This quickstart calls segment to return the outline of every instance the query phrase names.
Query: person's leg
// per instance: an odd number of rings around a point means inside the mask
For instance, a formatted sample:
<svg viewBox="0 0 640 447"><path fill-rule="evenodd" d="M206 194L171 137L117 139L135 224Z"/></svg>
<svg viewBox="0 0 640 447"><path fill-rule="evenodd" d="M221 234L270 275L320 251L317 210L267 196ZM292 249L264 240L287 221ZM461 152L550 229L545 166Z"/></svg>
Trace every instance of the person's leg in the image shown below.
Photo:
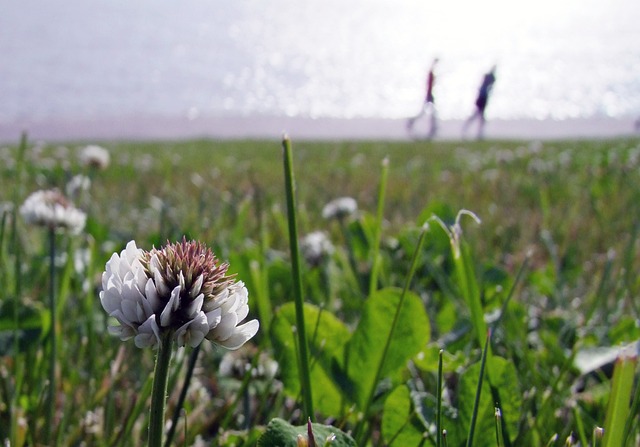
<svg viewBox="0 0 640 447"><path fill-rule="evenodd" d="M434 103L432 101L429 108L430 110L430 126L428 134L428 139L434 138L437 132L437 111Z"/></svg>
<svg viewBox="0 0 640 447"><path fill-rule="evenodd" d="M416 121L423 116L426 112L427 107L427 103L425 102L422 107L418 114L411 118L407 121L407 131L411 131Z"/></svg>

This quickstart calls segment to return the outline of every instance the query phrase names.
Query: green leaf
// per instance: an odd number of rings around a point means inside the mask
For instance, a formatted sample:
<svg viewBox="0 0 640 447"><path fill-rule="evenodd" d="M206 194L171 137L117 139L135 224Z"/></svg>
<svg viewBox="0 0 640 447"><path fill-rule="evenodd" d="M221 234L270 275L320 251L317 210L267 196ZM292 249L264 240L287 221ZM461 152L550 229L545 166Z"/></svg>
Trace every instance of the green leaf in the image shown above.
<svg viewBox="0 0 640 447"><path fill-rule="evenodd" d="M341 321L331 314L307 303L304 307L304 315L311 362L311 380L314 387L313 400L315 409L326 415L336 415L340 413L342 408L343 398L336 381L335 374L341 370L341 360L344 356L344 346L350 335L347 328ZM271 326L271 339L279 362L283 367L281 372L285 389L292 395L296 397L300 394L300 381L296 347L297 339L294 329L296 320L294 303L287 303L277 310Z"/></svg>
<svg viewBox="0 0 640 447"><path fill-rule="evenodd" d="M476 429L474 439L474 446L496 446L495 411L496 404L501 410L503 430L507 432L512 442L518 433L518 424L522 406L522 398L516 370L512 362L500 357L494 356L487 360L487 375L483 383L480 400ZM458 429L462 432L466 432L470 423L479 375L480 361L470 367L461 375L459 385L459 406L460 424Z"/></svg>
<svg viewBox="0 0 640 447"><path fill-rule="evenodd" d="M634 379L634 374L637 362L637 357L621 356L616 360L615 364L611 388L611 395L607 410L603 445L606 447L623 445L625 436L625 426L629 417L631 397Z"/></svg>
<svg viewBox="0 0 640 447"><path fill-rule="evenodd" d="M412 407L412 402L410 392L407 386L403 385L398 387L389 395L385 401L382 422L382 432L385 445L392 446L417 446L422 442L425 429L424 425L418 417Z"/></svg>
<svg viewBox="0 0 640 447"><path fill-rule="evenodd" d="M402 291L398 289L383 289L370 296L364 307L361 319L347 347L347 375L350 381L349 388L344 391L353 393L353 399L363 410L374 383L376 372L382 359L383 349L390 334L393 318L401 296ZM424 348L429 341L430 333L430 324L422 302L416 294L407 292L396 330L390 345L387 357L382 369L381 379L393 373L406 365L408 361Z"/></svg>
<svg viewBox="0 0 640 447"><path fill-rule="evenodd" d="M415 364L420 370L428 372L437 373L438 369L439 354L441 347L435 343L432 343L427 346L416 355L413 360ZM461 351L456 351L454 354L444 350L443 355L443 369L446 371L454 371L462 367L466 364L467 360Z"/></svg>
<svg viewBox="0 0 640 447"><path fill-rule="evenodd" d="M294 426L279 418L275 418L269 423L265 432L259 439L257 443L258 447L298 447L297 439L299 434L307 440L308 434L308 425ZM356 443L350 436L335 427L316 423L311 423L312 431L317 446L324 447L325 445L333 447L355 447Z"/></svg>

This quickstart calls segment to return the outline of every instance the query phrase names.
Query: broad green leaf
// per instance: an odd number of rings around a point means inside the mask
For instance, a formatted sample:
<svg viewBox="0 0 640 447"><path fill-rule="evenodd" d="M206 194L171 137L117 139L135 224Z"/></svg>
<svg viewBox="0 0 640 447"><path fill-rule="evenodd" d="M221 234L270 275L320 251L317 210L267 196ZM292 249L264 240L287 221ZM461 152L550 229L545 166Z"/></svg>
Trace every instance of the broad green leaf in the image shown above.
<svg viewBox="0 0 640 447"><path fill-rule="evenodd" d="M429 372L437 373L438 369L439 353L441 347L434 343L426 346L413 358L415 365L421 370ZM461 351L457 351L453 354L445 350L443 353L443 367L444 371L454 371L466 364L467 360Z"/></svg>
<svg viewBox="0 0 640 447"><path fill-rule="evenodd" d="M519 424L523 406L523 399L517 371L513 362L501 357L493 356L490 361L487 359L487 367L489 374L487 381L490 385L492 389L490 396L494 399L492 407L499 406L502 416L503 435L505 431L511 441L514 441L519 429Z"/></svg>
<svg viewBox="0 0 640 447"><path fill-rule="evenodd" d="M522 407L522 398L519 386L517 374L513 363L501 357L493 356L491 360L487 360L487 369L482 388L476 428L473 446L496 446L495 409L496 405L501 409L503 429L513 442L517 433L519 419ZM470 367L461 375L459 385L459 409L460 421L459 430L465 434L469 428L476 393L480 367L480 361Z"/></svg>
<svg viewBox="0 0 640 447"><path fill-rule="evenodd" d="M417 446L422 442L425 429L424 424L418 418L413 408L410 392L407 386L402 385L397 387L385 400L382 422L382 432L385 445L401 447L404 446Z"/></svg>
<svg viewBox="0 0 640 447"><path fill-rule="evenodd" d="M331 314L307 303L304 309L304 313L309 349L311 372L311 381L313 385L312 395L315 409L325 415L336 415L340 414L343 402L343 398L334 378L334 371L340 370L340 360L344 355L344 346L350 335L348 329L341 321ZM294 303L287 303L277 310L271 326L271 337L277 358L282 366L281 374L286 390L296 398L300 392L300 383L296 345L297 339L294 328L296 324L295 309Z"/></svg>
<svg viewBox="0 0 640 447"><path fill-rule="evenodd" d="M364 307L360 321L347 347L347 375L350 381L348 392L352 393L353 399L358 405L360 409L364 409L371 390L378 384L373 383L383 355L384 347L389 337L394 316L401 297L402 291L398 289L383 289L369 297ZM416 294L407 292L395 332L390 344L386 359L381 371L381 379L404 367L406 363L425 347L430 338L430 325L422 302Z"/></svg>
<svg viewBox="0 0 640 447"><path fill-rule="evenodd" d="M298 447L297 439L300 434L306 441L308 438L308 425L294 426L279 418L275 418L269 423L265 432L259 439L257 445L260 447ZM355 447L356 443L350 436L335 427L316 423L311 423L312 431L317 447L329 446L334 447Z"/></svg>

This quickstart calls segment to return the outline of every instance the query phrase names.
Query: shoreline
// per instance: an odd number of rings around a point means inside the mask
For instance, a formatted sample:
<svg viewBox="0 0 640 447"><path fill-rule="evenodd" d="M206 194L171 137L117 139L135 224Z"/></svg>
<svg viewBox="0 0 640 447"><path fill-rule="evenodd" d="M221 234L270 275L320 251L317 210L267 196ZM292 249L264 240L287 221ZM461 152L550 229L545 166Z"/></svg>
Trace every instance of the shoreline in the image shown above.
<svg viewBox="0 0 640 447"><path fill-rule="evenodd" d="M43 140L48 142L154 140L162 141L196 139L238 140L243 139L280 140L285 133L293 140L341 141L346 140L376 140L405 141L425 139L426 130L417 124L412 136L406 130L406 119L355 118L346 119L262 116L240 117L200 117L193 119L182 117L127 117L75 120L25 120L8 123L0 123L0 143L18 142L21 134L26 131L30 140ZM487 120L484 138L488 140L541 140L598 139L640 137L640 133L634 127L634 119L595 118L591 119L551 120ZM439 122L438 133L434 141L452 141L475 138L475 133L471 132L464 139L462 135L463 120L447 120Z"/></svg>

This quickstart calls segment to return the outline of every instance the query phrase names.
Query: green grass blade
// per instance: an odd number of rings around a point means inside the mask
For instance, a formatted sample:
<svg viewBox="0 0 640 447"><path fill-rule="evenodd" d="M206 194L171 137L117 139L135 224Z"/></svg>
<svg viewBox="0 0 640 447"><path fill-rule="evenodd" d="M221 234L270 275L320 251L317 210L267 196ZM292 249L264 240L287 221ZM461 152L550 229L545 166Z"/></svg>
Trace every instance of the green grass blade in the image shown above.
<svg viewBox="0 0 640 447"><path fill-rule="evenodd" d="M385 158L382 163L382 170L378 194L378 199L375 232L372 250L372 265L369 286L369 296L378 289L378 276L380 265L379 253L382 228L383 214L389 167L389 163L388 158Z"/></svg>
<svg viewBox="0 0 640 447"><path fill-rule="evenodd" d="M442 397L443 375L443 352L442 348L439 352L438 365L437 392L437 398L436 421L436 447L441 447L442 441Z"/></svg>
<svg viewBox="0 0 640 447"><path fill-rule="evenodd" d="M297 224L295 196L295 184L292 155L291 141L285 136L283 140L285 187L288 216L290 249L291 255L292 270L297 329L300 375L300 379L305 416L314 419L314 415L308 353L308 345L306 335L304 316L304 304L302 286L298 231Z"/></svg>
<svg viewBox="0 0 640 447"><path fill-rule="evenodd" d="M606 415L604 430L604 440L603 445L606 447L615 447L623 445L625 433L625 428L630 412L630 406L632 389L634 380L634 375L637 362L637 357L631 357L621 356L616 360L614 370L612 382L612 388Z"/></svg>
<svg viewBox="0 0 640 447"><path fill-rule="evenodd" d="M473 444L473 442L479 407L483 381L484 374L487 358L487 354L489 350L491 336L491 332L489 329L486 339L484 347L479 376L473 411L467 440L467 447L471 447Z"/></svg>

